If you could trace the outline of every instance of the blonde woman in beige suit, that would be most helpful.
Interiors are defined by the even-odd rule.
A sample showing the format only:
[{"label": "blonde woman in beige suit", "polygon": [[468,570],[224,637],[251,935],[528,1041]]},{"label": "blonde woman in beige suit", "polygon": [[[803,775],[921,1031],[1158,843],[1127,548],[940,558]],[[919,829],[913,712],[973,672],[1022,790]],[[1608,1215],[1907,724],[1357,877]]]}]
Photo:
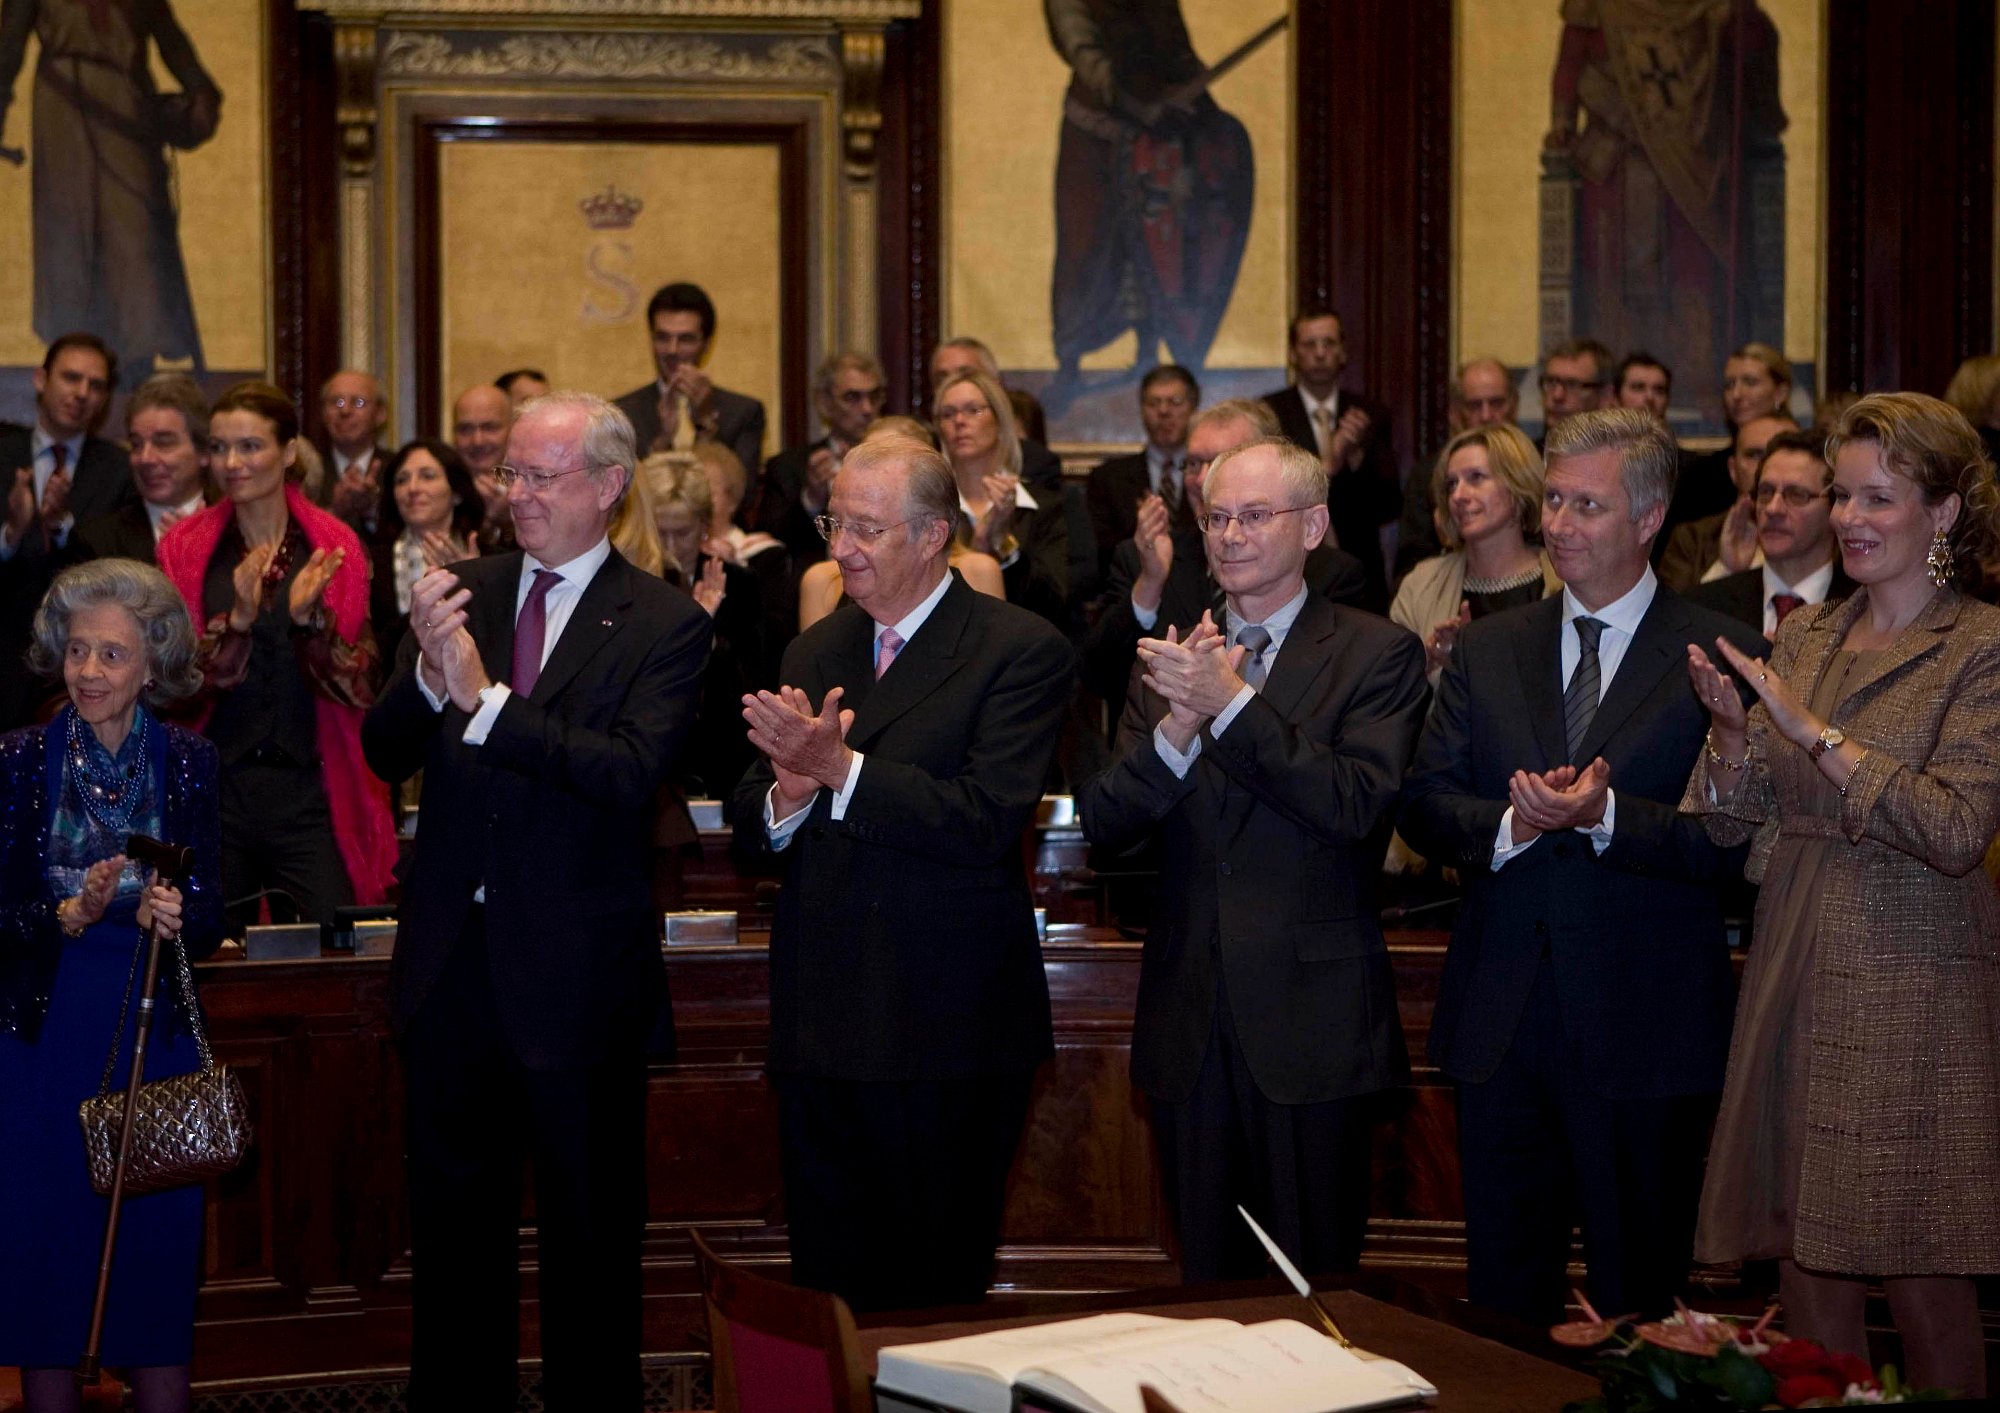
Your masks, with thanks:
[{"label": "blonde woman in beige suit", "polygon": [[1719,643],[1726,661],[1757,693],[1747,716],[1730,680],[1699,648],[1689,648],[1691,679],[1712,714],[1709,749],[1683,800],[1721,844],[1754,840],[1748,872],[1761,885],[1756,934],[1736,1018],[1728,1078],[1707,1174],[1695,1255],[1707,1263],[1777,1257],[1789,1331],[1865,1356],[1864,1293],[1870,1279],[1884,1282],[1913,1383],[1983,1396],[1987,1382],[1974,1276],[2000,1269],[2000,896],[1979,864],[2000,823],[2000,610],[1966,596],[1998,543],[1993,467],[1963,414],[1934,398],[1898,392],[1861,398],[1832,427],[1832,522],[1855,595],[1791,614],[1778,632],[1768,666]]}]

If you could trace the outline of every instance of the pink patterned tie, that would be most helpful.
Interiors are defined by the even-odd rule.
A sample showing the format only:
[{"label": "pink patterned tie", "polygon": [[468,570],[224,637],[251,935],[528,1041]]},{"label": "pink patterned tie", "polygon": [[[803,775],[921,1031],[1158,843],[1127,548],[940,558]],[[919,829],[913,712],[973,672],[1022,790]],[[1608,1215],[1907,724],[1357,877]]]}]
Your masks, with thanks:
[{"label": "pink patterned tie", "polygon": [[904,640],[892,629],[885,629],[877,639],[876,676],[878,680],[885,674],[904,644]]},{"label": "pink patterned tie", "polygon": [[561,580],[561,576],[548,569],[535,569],[533,584],[518,616],[513,646],[512,668],[509,684],[512,690],[524,695],[531,694],[540,674],[547,626],[546,599],[550,590]]}]

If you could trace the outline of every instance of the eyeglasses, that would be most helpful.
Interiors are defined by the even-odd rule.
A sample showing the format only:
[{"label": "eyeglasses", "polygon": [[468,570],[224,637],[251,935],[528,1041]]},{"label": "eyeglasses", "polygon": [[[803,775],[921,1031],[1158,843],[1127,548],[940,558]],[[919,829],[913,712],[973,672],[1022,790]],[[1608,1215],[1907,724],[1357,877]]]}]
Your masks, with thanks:
[{"label": "eyeglasses", "polygon": [[924,517],[914,517],[882,526],[874,526],[847,521],[830,515],[823,514],[813,518],[813,524],[823,539],[830,543],[844,531],[861,543],[871,544],[891,529],[912,523]]},{"label": "eyeglasses", "polygon": [[517,481],[524,483],[529,490],[536,494],[548,493],[560,479],[591,469],[587,467],[576,467],[561,471],[549,472],[522,470],[506,465],[500,465],[495,468],[492,474],[495,481],[504,492]]},{"label": "eyeglasses", "polygon": [[1752,492],[1754,504],[1767,505],[1781,495],[1786,505],[1794,509],[1802,509],[1816,502],[1827,498],[1828,492],[1823,490],[1815,492],[1799,486],[1787,486],[1781,487],[1771,483],[1761,483]]},{"label": "eyeglasses", "polygon": [[1588,380],[1572,377],[1562,377],[1543,374],[1538,381],[1543,394],[1547,394],[1559,389],[1571,395],[1588,390],[1600,390],[1606,386],[1606,381],[1602,378]]},{"label": "eyeglasses", "polygon": [[1246,533],[1258,531],[1278,515],[1294,513],[1312,508],[1307,505],[1274,509],[1259,507],[1236,513],[1212,510],[1196,517],[1198,525],[1205,533],[1216,535],[1224,533],[1232,521],[1241,526]]},{"label": "eyeglasses", "polygon": [[336,396],[327,400],[328,405],[337,410],[365,410],[374,405],[377,400],[366,396]]},{"label": "eyeglasses", "polygon": [[886,399],[886,389],[879,386],[874,388],[845,390],[835,395],[835,400],[846,406],[853,407],[872,406],[882,404]]},{"label": "eyeglasses", "polygon": [[937,408],[936,416],[939,423],[973,419],[992,414],[992,410],[985,402],[974,404],[963,404]]}]

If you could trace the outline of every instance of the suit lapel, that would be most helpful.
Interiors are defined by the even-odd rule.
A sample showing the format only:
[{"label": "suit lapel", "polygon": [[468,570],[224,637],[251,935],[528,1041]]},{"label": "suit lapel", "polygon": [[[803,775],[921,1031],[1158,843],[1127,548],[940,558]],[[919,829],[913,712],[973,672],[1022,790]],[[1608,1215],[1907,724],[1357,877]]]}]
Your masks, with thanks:
[{"label": "suit lapel", "polygon": [[[1916,659],[1940,648],[1943,642],[1942,633],[1953,625],[1959,613],[1961,601],[1956,591],[1936,594],[1930,603],[1860,675],[1846,696],[1842,706],[1848,711],[1863,694]],[[1835,616],[1842,621],[1841,637],[1866,606],[1866,593],[1857,593],[1844,612]],[[1837,648],[1840,638],[1835,636],[1832,647]]]},{"label": "suit lapel", "polygon": [[471,631],[489,675],[511,674],[516,599],[523,554],[517,550],[475,561],[484,583],[477,583],[468,611]]},{"label": "suit lapel", "polygon": [[1654,690],[1663,675],[1683,662],[1687,603],[1661,585],[1642,620],[1589,726],[1574,763],[1581,767],[1600,754],[1606,741]]},{"label": "suit lapel", "polygon": [[529,699],[545,706],[574,678],[580,669],[621,631],[633,596],[628,576],[637,572],[614,550],[585,588],[568,618],[536,682]]},{"label": "suit lapel", "polygon": [[1261,696],[1288,721],[1308,689],[1326,670],[1332,655],[1331,641],[1338,633],[1338,617],[1328,602],[1309,594],[1298,617],[1276,656]]},{"label": "suit lapel", "polygon": [[[926,620],[896,656],[887,674],[872,682],[856,709],[856,717],[848,736],[848,743],[858,750],[928,696],[963,665],[960,643],[971,612],[973,591],[954,575],[950,586]],[[868,636],[863,652],[863,672],[872,678],[873,623],[863,614]]]},{"label": "suit lapel", "polygon": [[1561,674],[1560,640],[1565,628],[1562,618],[1562,599],[1560,595],[1543,600],[1522,613],[1515,656],[1531,722],[1545,769],[1567,761],[1567,749],[1563,734],[1563,684]]}]

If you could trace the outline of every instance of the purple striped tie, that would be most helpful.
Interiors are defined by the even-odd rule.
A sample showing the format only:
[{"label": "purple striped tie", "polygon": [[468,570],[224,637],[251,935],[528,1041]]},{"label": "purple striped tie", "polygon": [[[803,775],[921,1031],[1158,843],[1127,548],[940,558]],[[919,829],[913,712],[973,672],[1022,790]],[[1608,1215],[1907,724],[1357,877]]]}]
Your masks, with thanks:
[{"label": "purple striped tie", "polygon": [[547,624],[546,599],[549,592],[561,580],[561,576],[548,569],[535,569],[533,584],[518,616],[513,646],[512,670],[509,684],[512,691],[525,695],[531,694],[541,671]]}]

